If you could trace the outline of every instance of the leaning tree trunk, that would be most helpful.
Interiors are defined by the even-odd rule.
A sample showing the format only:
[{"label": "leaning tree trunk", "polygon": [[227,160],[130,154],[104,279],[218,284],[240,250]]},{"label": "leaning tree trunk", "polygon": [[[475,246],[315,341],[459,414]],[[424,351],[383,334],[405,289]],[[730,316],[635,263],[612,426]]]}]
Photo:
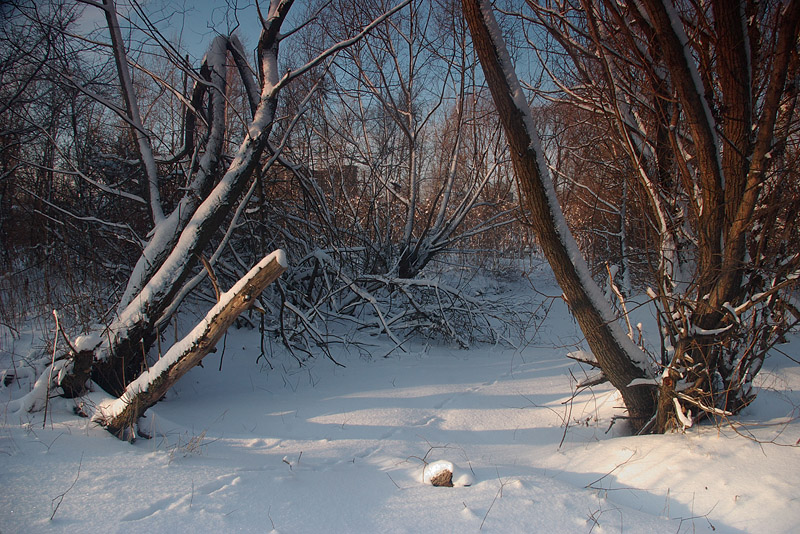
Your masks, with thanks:
[{"label": "leaning tree trunk", "polygon": [[462,0],[464,14],[469,26],[473,41],[508,141],[515,174],[523,196],[520,201],[531,214],[530,219],[540,245],[603,373],[621,393],[627,409],[633,431],[639,431],[651,420],[656,411],[654,387],[647,385],[632,385],[636,379],[652,379],[652,370],[647,357],[624,333],[617,323],[609,304],[605,302],[599,289],[595,284],[568,228],[554,191],[528,105],[517,78],[489,0]]},{"label": "leaning tree trunk", "polygon": [[93,419],[121,439],[135,439],[135,425],[147,409],[157,403],[176,382],[213,350],[218,341],[239,315],[251,307],[260,293],[286,270],[287,264],[283,250],[278,250],[265,258],[227,292],[220,296],[219,302],[207,313],[205,317],[188,335],[178,342],[149,369],[128,385],[122,395],[112,402],[98,407]]}]

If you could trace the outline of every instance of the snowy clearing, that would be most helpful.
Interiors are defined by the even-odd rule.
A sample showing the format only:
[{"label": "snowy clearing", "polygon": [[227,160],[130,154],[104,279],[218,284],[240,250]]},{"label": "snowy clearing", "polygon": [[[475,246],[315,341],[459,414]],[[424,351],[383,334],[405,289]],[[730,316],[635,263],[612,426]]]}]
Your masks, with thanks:
[{"label": "snowy clearing", "polygon": [[[41,412],[21,420],[5,409],[0,434],[0,532],[212,532],[596,532],[795,532],[800,520],[797,449],[800,370],[783,356],[773,357],[760,377],[762,389],[756,402],[730,425],[698,424],[687,432],[661,436],[626,437],[624,423],[610,424],[613,416],[621,414],[619,397],[605,385],[579,394],[570,405],[574,377],[586,377],[582,366],[564,356],[576,347],[553,347],[577,336],[576,327],[562,307],[554,306],[536,341],[525,348],[477,347],[467,351],[428,345],[409,346],[409,352],[389,358],[363,358],[354,350],[336,353],[344,369],[322,357],[307,368],[286,371],[255,363],[259,345],[258,332],[230,330],[220,373],[219,354],[208,356],[205,368],[194,368],[146,418],[155,437],[127,444],[72,413],[72,401],[55,399],[43,430]],[[425,466],[455,464],[454,487],[436,487],[424,482]],[[386,354],[388,345],[370,338],[375,354]],[[783,351],[797,355],[800,344],[796,338]],[[4,394],[18,397],[12,386]]]}]

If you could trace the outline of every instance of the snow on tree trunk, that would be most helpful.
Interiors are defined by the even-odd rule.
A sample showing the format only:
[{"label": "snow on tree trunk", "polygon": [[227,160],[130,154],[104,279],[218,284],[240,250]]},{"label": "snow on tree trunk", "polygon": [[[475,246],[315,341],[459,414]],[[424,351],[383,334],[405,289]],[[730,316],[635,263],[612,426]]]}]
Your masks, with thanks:
[{"label": "snow on tree trunk", "polygon": [[[77,392],[89,377],[109,393],[119,395],[131,379],[139,374],[144,364],[144,358],[157,336],[157,325],[166,310],[171,309],[206,246],[218,231],[224,219],[235,207],[260,161],[271,134],[279,90],[277,69],[278,31],[292,3],[285,1],[275,7],[274,15],[263,32],[260,47],[261,70],[265,75],[257,107],[245,137],[226,169],[219,169],[219,154],[223,143],[225,115],[225,65],[227,47],[238,46],[225,37],[217,37],[209,48],[204,65],[210,72],[212,110],[211,128],[197,174],[190,183],[189,190],[170,216],[159,220],[154,229],[152,237],[135,269],[117,312],[116,319],[101,332],[102,343],[94,349],[94,360],[90,369],[75,365],[63,376],[71,382],[69,389]],[[225,173],[212,188],[213,179],[219,171]]]},{"label": "snow on tree trunk", "polygon": [[601,368],[610,381],[622,394],[633,430],[637,431],[644,427],[656,412],[655,394],[651,386],[645,385],[646,379],[652,378],[653,372],[649,359],[625,334],[619,326],[610,306],[590,276],[588,268],[568,228],[554,191],[528,105],[518,80],[489,0],[463,0],[463,8],[485,76],[508,139],[514,170],[524,198],[520,199],[531,212],[531,222],[546,258],[552,267],[558,282]]}]

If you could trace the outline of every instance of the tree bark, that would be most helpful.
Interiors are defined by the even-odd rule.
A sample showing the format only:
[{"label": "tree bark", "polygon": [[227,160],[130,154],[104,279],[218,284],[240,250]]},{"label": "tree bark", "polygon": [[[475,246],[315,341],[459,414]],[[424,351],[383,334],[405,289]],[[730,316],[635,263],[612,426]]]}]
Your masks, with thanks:
[{"label": "tree bark", "polygon": [[462,0],[463,9],[482,68],[508,140],[513,167],[523,197],[520,201],[531,214],[530,220],[543,251],[600,367],[609,380],[622,394],[634,433],[641,430],[655,414],[656,407],[654,387],[630,385],[636,379],[650,378],[646,356],[620,329],[612,312],[588,273],[588,269],[565,223],[563,214],[556,200],[552,182],[546,168],[538,137],[534,129],[529,107],[524,97],[488,0]]},{"label": "tree bark", "polygon": [[698,217],[698,254],[699,274],[697,282],[701,296],[708,293],[713,286],[721,263],[724,214],[724,185],[725,181],[719,149],[719,138],[714,117],[704,94],[709,88],[704,87],[696,65],[690,61],[687,39],[682,26],[675,21],[676,13],[661,0],[643,0],[642,3],[654,32],[654,42],[661,50],[665,63],[668,67],[677,98],[681,103],[686,122],[694,143],[698,168],[702,170],[699,174],[703,207]]}]

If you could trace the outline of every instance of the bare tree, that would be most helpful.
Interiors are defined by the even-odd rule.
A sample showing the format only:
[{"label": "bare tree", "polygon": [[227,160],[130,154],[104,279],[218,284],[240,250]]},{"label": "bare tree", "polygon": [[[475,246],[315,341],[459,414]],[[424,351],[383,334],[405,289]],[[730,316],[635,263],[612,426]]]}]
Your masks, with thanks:
[{"label": "bare tree", "polygon": [[[799,317],[780,292],[795,286],[800,259],[796,253],[777,250],[773,259],[751,254],[776,238],[766,234],[758,216],[775,190],[797,178],[785,162],[772,159],[792,143],[785,135],[795,120],[799,3],[790,1],[769,9],[744,1],[735,6],[713,2],[706,10],[694,5],[648,0],[640,3],[588,2],[529,2],[531,15],[522,14],[522,19],[550,33],[549,48],[562,53],[564,69],[549,71],[562,99],[611,124],[619,146],[629,159],[633,175],[630,184],[640,192],[656,247],[650,252],[655,259],[653,298],[658,302],[663,333],[661,370],[651,383],[658,385],[657,404],[653,404],[651,386],[631,387],[630,374],[616,381],[617,368],[608,361],[608,349],[592,340],[594,325],[582,323],[583,310],[571,305],[605,374],[620,389],[639,430],[662,432],[674,426],[689,426],[697,415],[732,415],[753,399],[752,382],[767,351]],[[527,105],[508,62],[498,68],[497,92],[527,113]],[[476,22],[494,16],[488,3],[465,2],[465,13]],[[497,34],[471,25],[474,37],[480,30],[489,50],[502,48]],[[542,162],[541,156],[515,166],[519,179]],[[620,365],[635,366],[642,360],[637,354],[618,353]],[[510,139],[530,129],[521,118],[519,125],[505,125]],[[560,282],[570,301],[568,288],[582,280],[564,276]],[[567,259],[554,257],[550,263],[561,264]],[[543,51],[543,39],[533,45]]]},{"label": "bare tree", "polygon": [[[504,235],[513,218],[506,149],[483,90],[475,81],[475,58],[466,43],[466,27],[461,17],[453,17],[454,3],[417,3],[404,9],[358,43],[344,51],[308,77],[321,87],[311,100],[287,97],[285,115],[304,109],[276,165],[264,177],[266,198],[281,199],[248,211],[253,224],[279,238],[296,261],[283,281],[280,336],[301,361],[342,338],[330,333],[330,322],[347,322],[361,329],[373,328],[389,337],[401,351],[405,337],[421,331],[465,346],[479,338],[496,339],[498,334],[488,324],[484,310],[459,287],[435,279],[436,269],[424,270],[434,258],[476,246],[479,239],[491,240],[486,234]],[[317,22],[303,29],[304,48],[294,51],[302,62],[353,33],[353,29],[387,8],[382,2],[335,2],[323,15],[311,7]],[[411,223],[410,242],[403,236]]]},{"label": "bare tree", "polygon": [[463,0],[464,15],[469,25],[475,47],[505,130],[517,179],[524,196],[521,200],[530,212],[529,218],[543,251],[588,342],[606,376],[620,391],[628,409],[632,427],[637,430],[643,427],[655,411],[655,399],[651,387],[636,385],[635,380],[649,377],[652,373],[647,356],[620,330],[610,308],[592,279],[560,209],[532,119],[530,110],[519,83],[489,1]]},{"label": "bare tree", "polygon": [[[361,245],[371,248],[383,272],[404,279],[415,278],[436,254],[491,228],[508,224],[512,219],[503,198],[491,198],[489,184],[499,181],[498,165],[470,169],[466,159],[502,161],[498,147],[489,140],[472,155],[465,148],[471,135],[480,129],[477,103],[480,91],[474,76],[474,62],[466,40],[466,28],[461,17],[453,17],[453,2],[412,2],[390,22],[380,26],[365,41],[341,54],[332,65],[322,126],[317,128],[313,145],[323,148],[314,158],[321,171],[337,169],[340,179],[345,168],[351,173],[349,189],[340,189],[335,196],[339,204],[331,210],[336,218],[345,214],[367,239]],[[338,18],[319,27],[334,40],[341,38],[340,33],[373,11],[383,9],[380,2],[343,2],[336,12]],[[470,210],[479,206],[497,208],[487,220],[470,219]]]}]

